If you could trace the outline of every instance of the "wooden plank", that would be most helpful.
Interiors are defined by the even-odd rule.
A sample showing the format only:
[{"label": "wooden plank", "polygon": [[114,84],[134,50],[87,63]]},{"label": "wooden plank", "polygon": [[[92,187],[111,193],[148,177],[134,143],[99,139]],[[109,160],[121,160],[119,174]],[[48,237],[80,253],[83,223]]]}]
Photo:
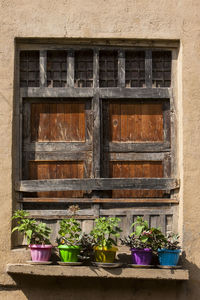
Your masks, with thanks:
[{"label": "wooden plank", "polygon": [[45,50],[40,50],[40,87],[42,87],[42,88],[47,86],[47,51]]},{"label": "wooden plank", "polygon": [[120,87],[124,88],[125,86],[125,51],[123,50],[119,50],[118,53],[118,87]]},{"label": "wooden plank", "polygon": [[175,204],[173,205],[165,203],[166,204],[160,205],[150,204],[150,202],[148,206],[144,206],[141,202],[141,206],[139,205],[135,205],[127,207],[121,207],[123,206],[118,207],[112,206],[109,208],[103,208],[100,210],[100,214],[103,216],[109,215],[112,216],[120,216],[118,215],[124,216],[122,215],[126,216],[127,214],[131,214],[133,217],[134,222],[136,218],[134,217],[148,215],[157,216],[164,215],[162,214],[169,215],[173,215],[173,209],[179,207]]},{"label": "wooden plank", "polygon": [[159,49],[165,49],[178,48],[180,44],[180,41],[171,39],[171,40],[166,39],[162,40],[145,39],[119,38],[107,39],[91,38],[93,39],[86,38],[82,39],[78,38],[74,38],[70,39],[62,38],[56,40],[56,44],[54,38],[37,38],[37,40],[34,38],[28,38],[24,40],[23,38],[16,38],[18,49],[23,50],[28,50],[26,49],[33,50],[43,49],[60,50],[64,50],[73,48],[78,50],[92,48],[96,48],[105,49],[114,48],[118,49],[120,47],[136,50],[141,48],[143,51],[145,47],[149,47]]},{"label": "wooden plank", "polygon": [[46,161],[44,160],[53,161],[82,161],[92,157],[92,152],[85,151],[81,151],[81,153],[79,149],[79,151],[69,153],[69,152],[62,151],[64,152],[58,151],[51,151],[27,152],[23,152],[27,159],[33,161],[42,161],[40,160]]},{"label": "wooden plank", "polygon": [[102,98],[106,98],[104,99],[110,98],[125,99],[129,98],[136,99],[146,98],[147,99],[153,98],[154,99],[166,99],[170,98],[171,92],[171,88],[105,88],[99,89],[100,97]]},{"label": "wooden plank", "polygon": [[49,111],[49,103],[31,103],[31,141],[41,142],[48,141],[49,141],[50,136],[49,127],[49,121],[50,116]]},{"label": "wooden plank", "polygon": [[30,143],[31,136],[31,132],[32,130],[33,132],[33,128],[31,131],[31,108],[30,104],[26,102],[24,102],[23,107],[23,130],[22,134],[23,138],[23,144],[24,142],[26,143]]},{"label": "wooden plank", "polygon": [[93,140],[93,174],[94,178],[99,178],[100,176],[100,167],[101,161],[100,163],[101,147],[101,138],[100,140],[101,134],[100,130],[101,128],[101,118],[100,113],[101,115],[101,100],[100,100],[98,95],[95,95],[92,101],[93,112],[94,114]]},{"label": "wooden plank", "polygon": [[[157,99],[169,99],[172,94],[172,88],[120,88],[114,87],[116,88],[99,88],[100,98],[125,98],[139,99],[141,98],[151,99],[149,98]],[[65,88],[44,88],[31,87],[27,88],[20,88],[21,94],[23,98],[27,98],[40,97],[44,98],[47,97],[51,98],[60,97],[83,98],[81,97],[89,98],[94,96],[95,90],[92,88],[75,88],[71,87]]]},{"label": "wooden plank", "polygon": [[74,52],[73,50],[69,50],[68,52],[67,59],[67,86],[70,87],[74,87]]},{"label": "wooden plank", "polygon": [[[31,218],[42,220],[59,220],[64,218],[68,219],[66,218],[71,218],[71,216],[65,216],[58,214],[60,213],[56,214],[47,216],[49,215],[34,215],[32,212],[30,215],[30,219]],[[93,220],[99,217],[94,215],[90,216],[82,215],[84,216],[74,216],[75,219],[82,220]],[[43,212],[42,210],[41,212]]]},{"label": "wooden plank", "polygon": [[99,51],[96,49],[94,49],[93,64],[93,86],[94,88],[98,88],[99,86]]},{"label": "wooden plank", "polygon": [[104,151],[117,152],[145,152],[143,153],[150,152],[161,152],[161,151],[165,152],[169,152],[170,150],[170,144],[166,142],[167,143],[161,143],[157,142],[151,143],[113,143],[111,142],[110,141],[109,146],[104,146]]},{"label": "wooden plank", "polygon": [[157,190],[168,190],[175,189],[179,187],[179,180],[170,178],[109,178],[93,178],[91,179],[58,179],[50,180],[52,179],[46,180],[29,180],[19,181],[15,186],[15,190],[23,192],[46,191],[59,191],[82,190],[102,190],[121,189],[128,190],[126,189],[133,190],[141,190],[139,189],[150,190],[154,189]]},{"label": "wooden plank", "polygon": [[[110,103],[109,105],[108,103],[109,111],[109,115],[108,113],[109,120],[104,120],[106,121],[104,122],[109,121],[109,133],[107,133],[107,135],[109,134],[110,138],[105,141],[106,142],[109,140],[115,142],[119,142],[121,139],[121,116],[120,118],[121,112],[121,108],[119,104],[114,103]],[[105,128],[105,131],[107,131],[107,128]],[[104,117],[106,117],[105,115]],[[108,124],[107,125],[108,127]]]},{"label": "wooden plank", "polygon": [[164,136],[164,140],[170,143],[171,139],[171,128],[170,124],[171,126],[170,119],[171,118],[170,111],[170,101],[165,101],[163,104],[163,126]]},{"label": "wooden plank", "polygon": [[50,87],[42,88],[34,88],[28,87],[30,88],[20,88],[20,91],[23,98],[38,98],[36,97],[45,98],[61,98],[65,97],[72,98],[89,98],[93,97],[94,93],[94,89],[92,88],[76,88],[70,87],[64,88],[59,87],[49,88]]},{"label": "wooden plank", "polygon": [[149,49],[148,48],[145,52],[145,84],[147,88],[152,87],[152,51]]},{"label": "wooden plank", "polygon": [[62,142],[67,140],[66,135],[67,130],[66,125],[66,117],[65,108],[66,110],[67,103],[57,103],[57,114],[56,119],[57,117],[56,126],[56,135],[55,137],[56,141]]},{"label": "wooden plank", "polygon": [[[49,129],[48,136],[49,136],[48,140],[49,142],[53,142],[57,140],[58,133],[57,120],[57,104],[55,103],[50,103],[49,106],[49,113],[48,111],[49,119]],[[41,131],[45,130],[46,127],[44,126],[42,127],[41,125]]]},{"label": "wooden plank", "polygon": [[72,142],[66,143],[62,142],[56,143],[51,142],[41,143],[43,142],[39,143],[35,142],[37,143],[25,144],[24,143],[23,151],[27,151],[44,152],[52,151],[55,152],[72,152],[90,151],[92,150],[92,146],[91,143],[86,144],[88,143]]},{"label": "wooden plank", "polygon": [[149,203],[156,204],[156,203],[160,204],[173,203],[178,204],[180,200],[173,198],[175,199],[165,198],[151,198],[153,199],[145,198],[23,198],[18,201],[18,202],[31,203],[113,203],[115,204],[120,203],[124,204],[125,203],[139,203],[137,204],[144,203]]},{"label": "wooden plank", "polygon": [[163,137],[163,118],[162,103],[144,103],[142,104],[141,105],[141,121],[140,125],[141,139],[142,142],[163,142],[164,138]]},{"label": "wooden plank", "polygon": [[[126,153],[108,153],[108,159],[111,161],[163,161],[165,158],[167,154],[166,152],[150,153],[135,153],[130,152]],[[166,177],[168,177],[167,175]]]}]

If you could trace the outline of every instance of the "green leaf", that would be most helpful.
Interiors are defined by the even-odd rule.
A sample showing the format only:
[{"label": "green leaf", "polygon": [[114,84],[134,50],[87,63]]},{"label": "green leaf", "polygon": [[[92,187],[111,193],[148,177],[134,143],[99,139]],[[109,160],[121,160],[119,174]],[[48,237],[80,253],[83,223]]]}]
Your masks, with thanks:
[{"label": "green leaf", "polygon": [[137,236],[141,235],[142,232],[144,228],[144,226],[137,226],[135,232],[135,233]]}]

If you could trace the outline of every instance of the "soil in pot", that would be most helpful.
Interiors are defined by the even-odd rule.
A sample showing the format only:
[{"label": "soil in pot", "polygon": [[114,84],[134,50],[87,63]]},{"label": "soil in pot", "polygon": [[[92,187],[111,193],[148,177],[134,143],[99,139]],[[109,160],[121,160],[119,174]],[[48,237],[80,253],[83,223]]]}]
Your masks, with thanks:
[{"label": "soil in pot", "polygon": [[60,255],[61,262],[77,262],[78,260],[78,256],[80,253],[80,246],[75,246],[71,245],[73,246],[63,245],[59,245],[58,247]]}]

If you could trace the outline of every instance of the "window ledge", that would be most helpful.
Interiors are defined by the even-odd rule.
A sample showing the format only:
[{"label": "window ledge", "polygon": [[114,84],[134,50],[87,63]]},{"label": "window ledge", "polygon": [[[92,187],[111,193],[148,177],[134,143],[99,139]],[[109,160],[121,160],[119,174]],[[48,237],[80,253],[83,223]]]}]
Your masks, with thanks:
[{"label": "window ledge", "polygon": [[131,268],[123,268],[107,269],[99,268],[91,266],[72,266],[74,267],[67,266],[47,265],[49,266],[40,265],[16,264],[7,264],[7,273],[12,274],[30,275],[43,276],[54,276],[69,277],[102,278],[119,278],[146,279],[169,280],[189,280],[189,271],[184,269],[145,269],[139,268],[135,269]]}]

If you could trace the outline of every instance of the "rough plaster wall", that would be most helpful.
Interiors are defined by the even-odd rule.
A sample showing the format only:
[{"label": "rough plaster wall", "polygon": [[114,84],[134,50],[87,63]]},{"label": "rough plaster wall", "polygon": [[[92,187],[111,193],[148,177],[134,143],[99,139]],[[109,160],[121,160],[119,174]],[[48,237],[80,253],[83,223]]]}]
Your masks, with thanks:
[{"label": "rough plaster wall", "polygon": [[[179,91],[179,123],[180,141],[179,153],[181,160],[180,168],[182,204],[181,209],[183,224],[183,245],[186,256],[185,264],[190,270],[190,282],[177,289],[173,285],[169,285],[169,298],[174,299],[200,299],[200,293],[200,258],[199,254],[200,242],[199,232],[200,202],[199,186],[200,180],[200,133],[200,61],[199,57],[200,49],[200,0],[156,0],[152,1],[146,0],[55,0],[0,0],[0,115],[0,199],[1,203],[0,216],[0,284],[11,284],[15,282],[5,274],[5,267],[7,262],[23,261],[28,254],[23,251],[11,251],[10,230],[11,226],[10,221],[12,205],[12,162],[11,158],[12,148],[13,95],[14,61],[14,37],[58,37],[107,38],[180,39],[181,45],[181,56],[179,56],[179,82],[182,87]],[[20,292],[14,291],[5,291],[1,299],[25,299]],[[142,299],[153,299],[153,295],[159,300],[158,292],[152,289],[147,296],[139,289],[138,293]],[[132,299],[130,289],[125,298]],[[36,288],[34,293],[38,293]]]}]

